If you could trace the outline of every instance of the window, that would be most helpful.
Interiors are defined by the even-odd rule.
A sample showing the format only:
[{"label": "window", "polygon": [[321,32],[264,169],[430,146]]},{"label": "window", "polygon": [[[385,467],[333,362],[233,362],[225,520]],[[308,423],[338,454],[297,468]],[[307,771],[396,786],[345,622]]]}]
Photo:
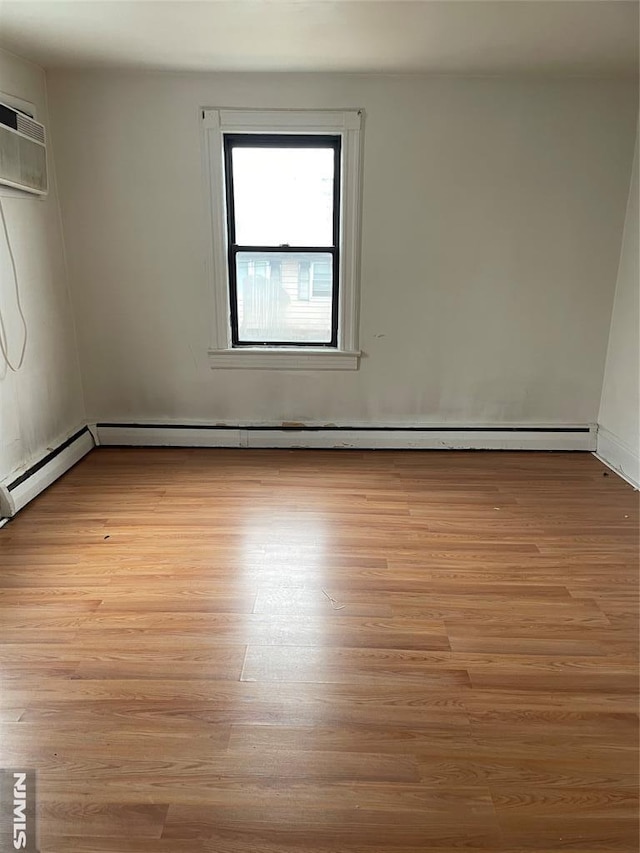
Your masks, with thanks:
[{"label": "window", "polygon": [[357,281],[359,246],[359,186],[360,112],[344,112],[202,110],[210,190],[215,306],[214,344],[210,351],[212,367],[286,367],[355,369],[358,365],[357,336]]},{"label": "window", "polygon": [[321,299],[328,300],[332,299],[333,293],[333,287],[335,279],[332,261],[323,261],[321,257],[311,254],[303,261],[299,261],[297,268],[297,298],[301,301],[317,300]]},{"label": "window", "polygon": [[330,296],[332,284],[332,271],[330,265],[326,261],[320,260],[316,260],[312,265],[312,297],[325,297]]},{"label": "window", "polygon": [[[340,136],[261,134],[224,134],[229,293],[232,342],[233,346],[337,346],[340,214]],[[320,299],[299,298],[301,273],[305,277],[311,272],[311,295]]]}]

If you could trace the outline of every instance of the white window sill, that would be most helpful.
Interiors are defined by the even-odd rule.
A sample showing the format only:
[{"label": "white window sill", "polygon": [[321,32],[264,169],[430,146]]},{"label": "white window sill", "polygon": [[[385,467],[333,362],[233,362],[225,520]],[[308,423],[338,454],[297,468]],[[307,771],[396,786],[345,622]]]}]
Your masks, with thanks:
[{"label": "white window sill", "polygon": [[240,347],[229,349],[209,349],[209,361],[211,368],[292,370],[290,369],[311,370],[357,370],[359,366],[360,352],[320,348],[295,348]]}]

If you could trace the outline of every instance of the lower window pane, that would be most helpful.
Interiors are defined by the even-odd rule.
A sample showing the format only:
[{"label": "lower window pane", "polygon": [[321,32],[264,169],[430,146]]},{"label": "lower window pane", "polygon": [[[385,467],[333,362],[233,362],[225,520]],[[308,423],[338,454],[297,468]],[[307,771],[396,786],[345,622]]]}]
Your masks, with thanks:
[{"label": "lower window pane", "polygon": [[332,338],[332,307],[333,277],[332,254],[326,253],[238,252],[236,256],[237,305],[238,311],[238,335],[240,343],[330,343]]}]

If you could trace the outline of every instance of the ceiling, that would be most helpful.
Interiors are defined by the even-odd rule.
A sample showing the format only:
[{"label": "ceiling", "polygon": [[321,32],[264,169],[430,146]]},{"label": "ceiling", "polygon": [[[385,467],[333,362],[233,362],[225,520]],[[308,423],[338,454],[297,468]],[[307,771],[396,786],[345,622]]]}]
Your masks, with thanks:
[{"label": "ceiling", "polygon": [[185,3],[166,0],[109,0],[100,3],[89,0],[0,0],[0,46],[49,68],[141,68],[161,70],[226,71],[325,71],[494,75],[499,74],[616,75],[638,74],[638,3],[624,0],[412,0],[194,0]]}]

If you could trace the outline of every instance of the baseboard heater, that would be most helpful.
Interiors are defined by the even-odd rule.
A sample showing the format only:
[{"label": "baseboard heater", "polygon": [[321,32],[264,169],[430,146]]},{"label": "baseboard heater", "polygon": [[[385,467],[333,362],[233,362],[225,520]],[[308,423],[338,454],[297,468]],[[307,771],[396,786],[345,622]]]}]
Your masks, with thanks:
[{"label": "baseboard heater", "polygon": [[95,428],[100,446],[131,446],[281,448],[371,449],[462,450],[565,450],[594,451],[596,447],[596,425],[526,426],[422,426],[418,427],[289,425],[283,426],[246,426],[187,424],[98,423]]},{"label": "baseboard heater", "polygon": [[92,434],[86,425],[19,475],[14,475],[0,484],[0,517],[10,518],[86,455],[95,445]]}]

